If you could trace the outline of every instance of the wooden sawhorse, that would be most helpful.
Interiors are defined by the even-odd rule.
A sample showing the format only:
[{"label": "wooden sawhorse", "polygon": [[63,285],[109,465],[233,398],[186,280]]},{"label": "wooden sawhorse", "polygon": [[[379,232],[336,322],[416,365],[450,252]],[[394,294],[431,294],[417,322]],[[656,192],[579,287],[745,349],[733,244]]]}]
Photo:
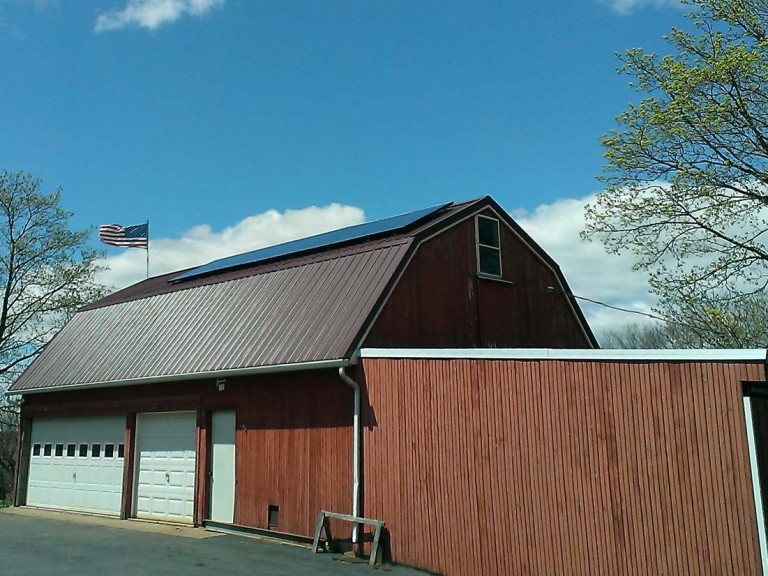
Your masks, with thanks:
[{"label": "wooden sawhorse", "polygon": [[324,528],[326,535],[326,541],[332,541],[332,536],[328,519],[331,518],[350,522],[355,526],[360,524],[374,526],[374,535],[372,543],[369,564],[374,566],[377,560],[381,533],[385,523],[379,520],[369,519],[355,516],[321,510],[318,516],[312,549],[313,553],[317,553],[319,546],[321,535]]}]

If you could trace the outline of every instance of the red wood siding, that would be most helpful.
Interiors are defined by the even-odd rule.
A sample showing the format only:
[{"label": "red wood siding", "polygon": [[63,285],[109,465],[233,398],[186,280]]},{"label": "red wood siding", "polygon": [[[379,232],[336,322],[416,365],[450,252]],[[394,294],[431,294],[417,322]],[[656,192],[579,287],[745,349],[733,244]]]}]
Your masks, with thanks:
[{"label": "red wood siding", "polygon": [[365,340],[365,347],[521,347],[584,348],[590,345],[557,282],[556,275],[510,230],[500,221],[503,281],[478,277],[474,216],[422,244],[407,267]]},{"label": "red wood siding", "polygon": [[549,361],[418,360],[365,359],[363,365],[370,406],[364,434],[365,470],[365,515],[387,522],[394,561],[448,575],[501,574],[616,574],[760,574],[756,529],[740,381],[765,379],[761,364],[685,363],[608,363]]},{"label": "red wood siding", "polygon": [[123,520],[133,516],[133,494],[134,484],[133,484],[135,460],[133,456],[135,450],[136,430],[136,426],[137,418],[136,413],[127,413],[124,438],[124,459],[123,482],[123,491],[120,516]]},{"label": "red wood siding", "polygon": [[14,504],[18,506],[26,505],[27,488],[31,446],[31,431],[32,423],[31,419],[22,416],[20,419],[17,441],[14,476],[13,494]]},{"label": "red wood siding", "polygon": [[210,477],[209,473],[211,469],[210,439],[211,423],[211,412],[203,408],[197,411],[196,433],[197,431],[196,444],[195,483],[194,521],[196,525],[201,525],[208,516],[209,511],[210,485],[209,481]]},{"label": "red wood siding", "polygon": [[267,528],[268,505],[279,505],[279,531],[312,536],[317,515],[321,509],[351,513],[352,414],[353,398],[351,389],[339,379],[338,375],[333,374],[323,381],[270,386],[261,391],[258,401],[240,405],[237,414],[237,478],[235,524]]},{"label": "red wood siding", "polygon": [[270,504],[278,505],[280,510],[279,531],[307,536],[313,536],[315,520],[320,509],[351,513],[352,392],[335,371],[307,371],[227,380],[226,391],[218,392],[213,380],[27,395],[23,407],[23,417],[58,416],[80,416],[178,410],[198,410],[198,457],[195,519],[199,523],[207,511],[209,456],[208,452],[210,411],[220,409],[236,409],[236,468],[235,523],[252,527],[267,528],[267,509]]}]

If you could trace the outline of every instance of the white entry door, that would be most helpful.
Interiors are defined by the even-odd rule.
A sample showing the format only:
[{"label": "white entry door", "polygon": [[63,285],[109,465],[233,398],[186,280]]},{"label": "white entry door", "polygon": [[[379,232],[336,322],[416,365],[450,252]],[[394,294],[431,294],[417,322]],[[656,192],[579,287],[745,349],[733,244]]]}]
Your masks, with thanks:
[{"label": "white entry door", "polygon": [[120,515],[122,497],[124,450],[125,416],[61,418],[37,418],[33,420],[27,500],[27,505],[58,509],[93,512],[114,515]]},{"label": "white entry door", "polygon": [[138,518],[189,523],[193,523],[195,485],[196,435],[196,412],[176,412],[174,413],[155,413],[138,415],[136,434],[136,486],[135,511]]},{"label": "white entry door", "polygon": [[214,411],[212,417],[212,448],[211,467],[212,465],[210,519],[215,522],[234,523],[235,479],[235,432],[236,420],[234,411]]}]

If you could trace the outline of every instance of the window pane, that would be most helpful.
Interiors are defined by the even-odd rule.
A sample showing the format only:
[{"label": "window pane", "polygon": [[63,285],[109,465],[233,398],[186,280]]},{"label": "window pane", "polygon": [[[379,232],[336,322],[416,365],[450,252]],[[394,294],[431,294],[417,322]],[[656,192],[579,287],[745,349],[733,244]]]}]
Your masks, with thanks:
[{"label": "window pane", "polygon": [[91,456],[95,458],[101,457],[100,456],[101,448],[101,444],[94,444],[92,445]]},{"label": "window pane", "polygon": [[35,456],[39,456],[41,452],[41,444],[35,444],[33,447],[33,455]]},{"label": "window pane", "polygon": [[74,444],[68,444],[67,447],[67,457],[74,457],[76,453],[76,445]]},{"label": "window pane", "polygon": [[118,458],[124,458],[124,443],[123,445],[122,443],[118,445]]},{"label": "window pane", "polygon": [[52,452],[52,444],[46,444],[44,447],[44,456],[51,456]]},{"label": "window pane", "polygon": [[481,273],[491,275],[500,276],[501,274],[500,252],[498,249],[481,246],[479,248],[480,264],[479,268]]},{"label": "window pane", "polygon": [[55,448],[55,456],[59,457],[63,456],[64,450],[64,445],[62,444],[57,444]]},{"label": "window pane", "polygon": [[480,244],[497,248],[500,247],[499,240],[499,234],[498,221],[490,218],[478,217],[478,239]]},{"label": "window pane", "polygon": [[86,444],[80,444],[79,449],[79,457],[87,457],[88,455],[88,445]]},{"label": "window pane", "polygon": [[112,458],[114,455],[114,445],[112,444],[106,444],[104,450],[104,457],[107,458]]}]

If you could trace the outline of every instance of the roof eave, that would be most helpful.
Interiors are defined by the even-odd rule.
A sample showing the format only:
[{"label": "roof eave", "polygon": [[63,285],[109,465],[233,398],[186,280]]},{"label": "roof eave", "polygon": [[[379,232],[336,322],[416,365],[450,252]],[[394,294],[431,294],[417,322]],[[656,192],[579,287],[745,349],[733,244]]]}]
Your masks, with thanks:
[{"label": "roof eave", "polygon": [[20,396],[29,394],[118,387],[205,379],[238,377],[252,375],[326,369],[331,369],[349,366],[357,363],[357,357],[352,357],[277,365],[259,366],[181,374],[177,374],[130,379],[81,383],[76,384],[45,387],[30,388],[18,390],[8,389],[7,394]]}]

